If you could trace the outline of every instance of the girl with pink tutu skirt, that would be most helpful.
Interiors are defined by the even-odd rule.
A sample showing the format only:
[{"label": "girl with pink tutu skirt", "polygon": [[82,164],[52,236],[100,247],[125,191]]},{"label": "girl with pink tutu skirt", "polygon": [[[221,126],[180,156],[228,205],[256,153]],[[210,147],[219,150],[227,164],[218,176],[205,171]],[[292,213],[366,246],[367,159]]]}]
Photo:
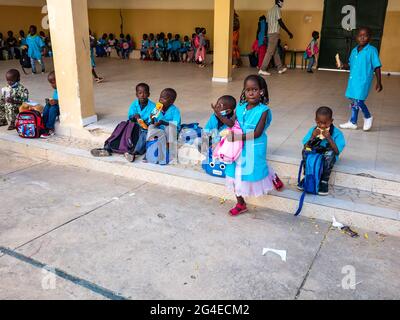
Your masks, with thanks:
[{"label": "girl with pink tutu skirt", "polygon": [[272,114],[270,109],[267,105],[269,102],[268,90],[266,81],[261,77],[257,75],[249,75],[244,82],[244,87],[240,102],[236,109],[236,118],[244,134],[236,134],[232,133],[227,137],[228,141],[243,141],[244,144],[241,156],[234,162],[226,165],[226,183],[228,188],[235,193],[237,200],[236,206],[229,211],[232,216],[236,216],[248,211],[244,197],[259,197],[265,195],[274,188],[274,179],[276,179],[276,175],[268,165],[267,160],[267,146],[268,138],[266,132],[272,121]]}]

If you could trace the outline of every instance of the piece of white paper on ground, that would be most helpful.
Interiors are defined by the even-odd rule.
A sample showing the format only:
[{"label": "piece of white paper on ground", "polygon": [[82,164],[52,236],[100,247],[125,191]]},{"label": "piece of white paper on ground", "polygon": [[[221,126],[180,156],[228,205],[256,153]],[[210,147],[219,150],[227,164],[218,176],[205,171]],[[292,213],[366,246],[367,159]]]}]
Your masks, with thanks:
[{"label": "piece of white paper on ground", "polygon": [[337,219],[333,216],[332,218],[333,222],[332,226],[339,229],[340,231],[344,226],[344,225],[336,220]]},{"label": "piece of white paper on ground", "polygon": [[285,250],[279,250],[268,248],[264,248],[263,251],[262,255],[264,256],[269,252],[275,253],[276,254],[280,256],[282,261],[286,262],[287,260],[287,251]]}]

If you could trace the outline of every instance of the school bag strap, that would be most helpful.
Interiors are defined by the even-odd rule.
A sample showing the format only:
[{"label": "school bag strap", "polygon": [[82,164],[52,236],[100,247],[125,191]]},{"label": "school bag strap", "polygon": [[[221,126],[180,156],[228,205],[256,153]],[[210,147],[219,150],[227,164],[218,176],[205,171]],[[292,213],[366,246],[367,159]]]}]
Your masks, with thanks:
[{"label": "school bag strap", "polygon": [[306,194],[306,190],[305,192],[304,190],[300,198],[299,202],[299,206],[295,214],[296,217],[299,216],[303,208],[305,198]]}]

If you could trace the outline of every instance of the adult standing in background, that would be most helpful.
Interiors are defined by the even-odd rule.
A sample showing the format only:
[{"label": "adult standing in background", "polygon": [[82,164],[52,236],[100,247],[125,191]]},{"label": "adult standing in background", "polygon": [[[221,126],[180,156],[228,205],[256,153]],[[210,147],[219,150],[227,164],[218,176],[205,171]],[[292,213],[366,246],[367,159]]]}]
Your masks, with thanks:
[{"label": "adult standing in background", "polygon": [[280,39],[280,28],[284,29],[288,34],[291,40],[293,38],[293,34],[288,30],[284,23],[282,19],[281,13],[281,9],[283,6],[284,0],[276,0],[274,5],[268,13],[267,17],[268,27],[268,45],[267,52],[260,70],[258,74],[267,76],[271,75],[267,70],[268,67],[273,56],[279,74],[284,74],[287,70],[287,68],[283,66],[278,50],[278,43]]},{"label": "adult standing in background", "polygon": [[241,58],[239,45],[240,29],[240,22],[238,14],[235,11],[234,13],[233,34],[233,46],[232,59],[232,63],[234,68],[240,67],[242,64]]}]

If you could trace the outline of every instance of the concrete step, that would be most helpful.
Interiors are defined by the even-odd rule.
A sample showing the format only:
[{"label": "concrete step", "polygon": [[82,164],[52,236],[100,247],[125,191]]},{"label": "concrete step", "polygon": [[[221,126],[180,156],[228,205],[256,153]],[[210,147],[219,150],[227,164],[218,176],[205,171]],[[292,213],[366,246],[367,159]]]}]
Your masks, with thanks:
[{"label": "concrete step", "polygon": [[[122,156],[115,156],[107,158],[95,158],[90,155],[90,149],[99,146],[97,142],[77,139],[60,136],[47,140],[27,140],[21,139],[14,133],[9,133],[2,130],[0,134],[0,148],[14,152],[20,153],[33,158],[38,158],[66,165],[71,165],[116,175],[131,179],[139,180],[196,193],[217,197],[224,199],[235,200],[233,195],[226,190],[223,179],[211,177],[199,170],[179,165],[160,166],[145,163],[138,161],[133,164],[127,163]],[[341,187],[337,185],[332,186],[330,196],[323,197],[307,195],[302,215],[308,217],[331,221],[333,216],[339,221],[345,224],[373,231],[391,235],[400,236],[400,197],[395,195],[367,190],[363,190],[351,184],[352,188]],[[289,177],[283,177],[289,188],[282,192],[273,192],[267,196],[248,200],[248,204],[285,212],[296,212],[300,193],[294,189],[293,178]],[[283,168],[289,164],[283,164],[278,169],[282,178]],[[370,177],[359,177],[367,179],[374,179]],[[391,188],[387,187],[384,191]]]},{"label": "concrete step", "polygon": [[[330,184],[340,187],[350,187],[369,192],[386,194],[400,197],[400,175],[389,174],[377,171],[351,167],[341,165],[340,161],[335,167],[331,177]],[[268,155],[268,160],[280,177],[287,179],[297,179],[300,161],[300,157],[296,158],[272,155]],[[114,128],[112,125],[103,126],[98,124],[87,126],[83,133],[79,133],[79,137],[82,137],[101,146],[103,145],[105,140],[110,136]],[[56,131],[61,133],[66,136],[74,136],[70,129],[64,129],[60,127]]]}]

